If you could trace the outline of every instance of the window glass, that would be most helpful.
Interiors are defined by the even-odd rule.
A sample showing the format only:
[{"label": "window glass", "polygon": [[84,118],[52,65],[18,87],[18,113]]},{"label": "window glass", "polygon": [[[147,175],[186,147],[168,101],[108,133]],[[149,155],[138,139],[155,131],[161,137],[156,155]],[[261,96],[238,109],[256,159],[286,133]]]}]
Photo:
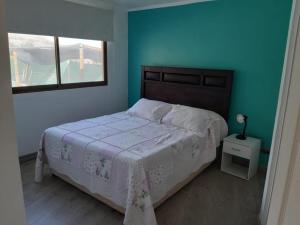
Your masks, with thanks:
[{"label": "window glass", "polygon": [[57,84],[56,64],[55,55],[55,41],[54,37],[37,35],[17,34],[13,33],[9,33],[9,46],[11,69],[11,78],[13,87],[18,87],[33,86],[42,85]]},{"label": "window glass", "polygon": [[104,61],[103,42],[101,41],[88,40],[68,38],[64,38],[60,37],[59,40],[60,65],[61,77],[61,84],[72,83],[87,82],[104,81]]}]

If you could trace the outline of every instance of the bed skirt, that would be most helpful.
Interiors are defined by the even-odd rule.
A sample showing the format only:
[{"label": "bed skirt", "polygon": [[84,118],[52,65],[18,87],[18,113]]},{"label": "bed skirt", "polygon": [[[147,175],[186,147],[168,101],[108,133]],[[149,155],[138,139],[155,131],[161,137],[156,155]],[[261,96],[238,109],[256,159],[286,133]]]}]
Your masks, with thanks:
[{"label": "bed skirt", "polygon": [[[50,169],[51,173],[56,176],[68,183],[74,186],[80,190],[88,194],[103,203],[109,206],[122,214],[125,214],[125,208],[116,204],[110,200],[98,194],[92,193],[85,187],[73,181],[68,177],[58,172],[53,169]],[[201,166],[199,170],[191,174],[191,175],[181,182],[175,185],[162,199],[155,203],[154,204],[154,208],[157,208],[186,185],[190,182],[207,168],[212,162],[210,162]]]}]

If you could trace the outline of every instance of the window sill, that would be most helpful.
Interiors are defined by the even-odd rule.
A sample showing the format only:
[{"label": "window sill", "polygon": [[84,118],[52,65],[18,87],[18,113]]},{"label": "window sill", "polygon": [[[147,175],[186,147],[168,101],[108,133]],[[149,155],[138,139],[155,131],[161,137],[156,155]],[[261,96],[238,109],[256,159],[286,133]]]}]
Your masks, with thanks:
[{"label": "window sill", "polygon": [[16,87],[12,88],[12,93],[15,94],[29,93],[36,92],[50,91],[61,90],[70,89],[83,88],[90,87],[103,86],[107,85],[107,81],[101,81],[97,82],[93,82],[77,83],[62,84],[58,85],[57,84],[51,85],[41,85],[37,86],[21,87]]}]

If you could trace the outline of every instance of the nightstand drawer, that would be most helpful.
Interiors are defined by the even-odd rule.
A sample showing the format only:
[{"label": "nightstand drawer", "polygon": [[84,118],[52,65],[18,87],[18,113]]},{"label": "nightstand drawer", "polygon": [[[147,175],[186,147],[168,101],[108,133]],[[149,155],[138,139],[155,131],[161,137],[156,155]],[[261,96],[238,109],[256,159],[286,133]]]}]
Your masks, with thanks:
[{"label": "nightstand drawer", "polygon": [[248,148],[244,146],[233,143],[228,142],[224,142],[223,151],[223,152],[238,156],[243,158],[247,158],[250,159],[251,155],[251,150]]}]

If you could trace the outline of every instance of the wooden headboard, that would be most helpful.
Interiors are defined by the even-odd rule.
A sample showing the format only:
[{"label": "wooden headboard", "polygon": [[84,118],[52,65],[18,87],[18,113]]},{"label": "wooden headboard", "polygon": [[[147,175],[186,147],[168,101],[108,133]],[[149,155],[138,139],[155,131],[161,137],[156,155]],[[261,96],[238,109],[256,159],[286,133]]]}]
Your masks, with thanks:
[{"label": "wooden headboard", "polygon": [[222,116],[227,120],[229,111],[231,91],[234,71],[230,70],[201,69],[197,68],[186,68],[166,67],[146,66],[142,66],[141,78],[141,97],[156,100],[177,104],[185,105],[210,110],[216,112]]}]

